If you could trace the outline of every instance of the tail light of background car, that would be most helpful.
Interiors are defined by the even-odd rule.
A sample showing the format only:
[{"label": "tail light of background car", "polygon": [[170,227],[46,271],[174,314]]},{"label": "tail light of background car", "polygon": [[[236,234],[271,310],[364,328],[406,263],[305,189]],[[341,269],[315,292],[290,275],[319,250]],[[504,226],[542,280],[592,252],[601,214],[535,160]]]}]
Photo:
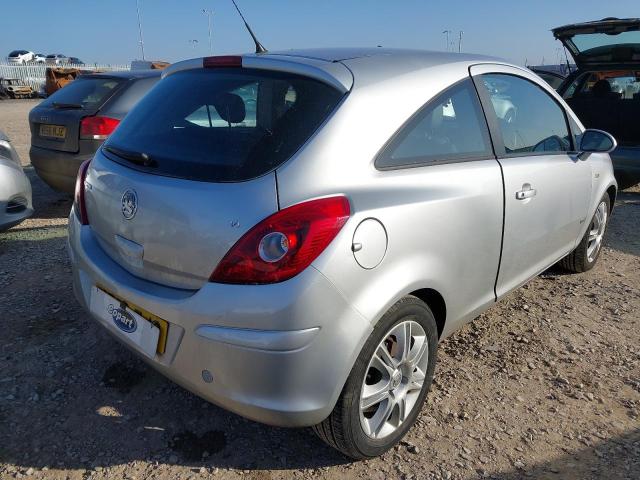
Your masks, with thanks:
[{"label": "tail light of background car", "polygon": [[90,116],[82,118],[80,125],[80,138],[83,139],[104,140],[112,133],[120,122],[120,120],[103,116]]},{"label": "tail light of background car", "polygon": [[79,169],[76,181],[74,199],[74,209],[77,216],[82,225],[88,225],[89,221],[86,208],[85,199],[85,182],[90,161],[91,160],[86,160],[81,165]]},{"label": "tail light of background car", "polygon": [[289,207],[274,214],[260,222],[239,239],[220,262],[210,278],[211,282],[241,284],[264,284],[281,282],[293,277],[309,266],[331,242],[339,232],[350,216],[350,207],[348,199],[343,196],[335,196],[305,202]]}]

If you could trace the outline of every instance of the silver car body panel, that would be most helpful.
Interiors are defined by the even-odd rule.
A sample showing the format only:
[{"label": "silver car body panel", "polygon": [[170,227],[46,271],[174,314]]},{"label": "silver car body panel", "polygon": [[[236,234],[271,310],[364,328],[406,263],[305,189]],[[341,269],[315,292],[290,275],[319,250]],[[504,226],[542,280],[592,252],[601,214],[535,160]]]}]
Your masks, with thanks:
[{"label": "silver car body panel", "polygon": [[23,170],[19,156],[4,133],[0,132],[0,232],[18,224],[33,214],[32,195],[31,185]]},{"label": "silver car body panel", "polygon": [[[296,153],[274,171],[250,181],[231,184],[195,182],[140,173],[117,164],[98,154],[89,170],[86,194],[90,225],[82,226],[73,210],[70,215],[69,243],[76,297],[87,308],[95,285],[171,323],[166,354],[144,359],[173,380],[206,399],[245,416],[265,423],[289,426],[313,425],[324,419],[333,408],[361,348],[382,315],[403,296],[427,289],[442,298],[446,306],[442,339],[492,305],[498,297],[525,282],[572,249],[585,230],[600,198],[615,184],[608,154],[589,154],[578,160],[569,155],[525,157],[503,160],[490,158],[381,171],[373,164],[378,153],[406,120],[441,91],[473,74],[489,71],[511,72],[536,82],[566,108],[565,104],[543,80],[528,71],[488,57],[427,52],[370,49],[286,52],[244,56],[242,61],[254,68],[259,63],[298,73],[313,66],[328,83],[339,83],[350,90],[336,111]],[[206,278],[226,251],[244,232],[271,213],[308,199],[345,194],[351,203],[351,217],[333,241],[305,271],[285,282],[267,285],[231,285],[206,282]],[[528,204],[512,204],[509,197],[526,182],[535,184],[540,193]],[[122,199],[127,189],[135,189],[139,202],[136,218],[128,220],[121,215]],[[137,250],[113,235],[144,246],[143,264],[125,259]],[[141,353],[112,324],[93,317],[132,350]],[[201,58],[168,68],[167,74],[180,68],[201,68]],[[132,251],[123,255],[115,249],[123,247]],[[567,111],[581,129],[580,121]]]}]

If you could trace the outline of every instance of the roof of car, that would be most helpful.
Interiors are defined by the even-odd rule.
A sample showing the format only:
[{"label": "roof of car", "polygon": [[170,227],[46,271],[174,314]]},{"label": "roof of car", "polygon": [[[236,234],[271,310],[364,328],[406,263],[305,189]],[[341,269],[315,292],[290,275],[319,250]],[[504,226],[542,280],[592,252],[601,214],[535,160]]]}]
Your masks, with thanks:
[{"label": "roof of car", "polygon": [[402,49],[375,47],[357,47],[355,48],[328,48],[306,49],[297,49],[269,52],[263,55],[282,55],[322,60],[330,62],[339,62],[357,59],[368,59],[372,62],[383,62],[390,58],[415,59],[421,59],[430,63],[442,63],[457,62],[465,58],[477,60],[495,60],[495,58],[481,55],[477,55],[412,49]]},{"label": "roof of car", "polygon": [[95,73],[91,73],[86,75],[87,76],[106,78],[106,77],[111,78],[134,79],[156,77],[160,77],[162,70],[154,69],[142,69],[140,70],[135,70],[115,71]]}]

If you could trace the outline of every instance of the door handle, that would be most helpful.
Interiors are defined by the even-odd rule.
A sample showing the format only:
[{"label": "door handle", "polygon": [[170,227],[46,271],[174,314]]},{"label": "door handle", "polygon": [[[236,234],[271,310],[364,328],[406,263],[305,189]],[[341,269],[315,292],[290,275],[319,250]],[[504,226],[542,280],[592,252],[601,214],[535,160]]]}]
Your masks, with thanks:
[{"label": "door handle", "polygon": [[517,200],[523,200],[531,198],[535,196],[537,192],[536,189],[531,188],[531,184],[524,184],[522,189],[521,191],[517,191],[515,194]]}]

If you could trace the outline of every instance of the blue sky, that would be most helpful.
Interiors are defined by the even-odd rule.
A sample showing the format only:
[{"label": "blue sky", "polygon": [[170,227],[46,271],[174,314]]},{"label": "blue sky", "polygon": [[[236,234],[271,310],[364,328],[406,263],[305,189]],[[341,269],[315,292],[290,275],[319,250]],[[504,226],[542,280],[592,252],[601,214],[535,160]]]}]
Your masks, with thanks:
[{"label": "blue sky", "polygon": [[[553,27],[575,22],[599,19],[609,16],[624,17],[640,16],[639,0],[481,0],[430,0],[380,1],[352,0],[281,0],[237,0],[247,19],[264,45],[271,50],[311,47],[340,46],[383,46],[444,50],[447,44],[442,30],[451,29],[457,51],[458,31],[463,30],[463,51],[495,55],[520,63],[539,64],[544,56],[545,63],[555,63],[558,58],[558,47],[549,30]],[[44,53],[60,53],[81,58],[87,62],[126,63],[140,57],[135,0],[24,0],[11,2],[4,0],[0,33],[0,55],[5,56],[10,50],[22,48]],[[208,54],[207,18],[200,12],[204,8],[213,9],[213,49],[215,54],[251,52],[252,44],[229,0],[140,0],[146,58],[173,61]]]}]

